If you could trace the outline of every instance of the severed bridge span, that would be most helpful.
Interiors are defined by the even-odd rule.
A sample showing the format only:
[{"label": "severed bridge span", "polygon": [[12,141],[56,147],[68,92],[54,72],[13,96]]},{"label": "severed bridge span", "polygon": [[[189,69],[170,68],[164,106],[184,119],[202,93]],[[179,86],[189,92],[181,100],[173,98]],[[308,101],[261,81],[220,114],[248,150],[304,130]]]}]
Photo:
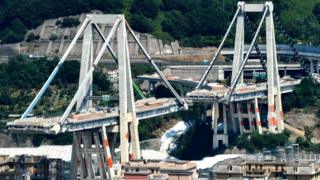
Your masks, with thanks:
[{"label": "severed bridge span", "polygon": [[[290,45],[286,46],[286,54],[297,59],[301,66],[318,73],[317,53],[310,58],[310,54],[300,53],[292,42],[278,18],[274,14],[274,5],[269,1],[263,4],[248,4],[244,2],[239,2],[233,18],[218,48],[203,75],[200,79],[183,79],[166,76],[159,68],[140,42],[123,15],[108,15],[88,14],[84,20],[77,33],[57,65],[34,99],[19,119],[7,123],[9,130],[18,133],[43,133],[59,135],[60,133],[73,132],[73,147],[71,171],[71,178],[90,179],[111,179],[115,176],[112,158],[113,140],[108,139],[115,139],[115,132],[120,134],[120,142],[121,164],[132,160],[141,158],[138,127],[139,121],[154,117],[185,110],[195,102],[210,104],[213,135],[213,148],[217,148],[223,144],[228,145],[228,131],[240,134],[246,133],[256,130],[260,133],[266,132],[275,133],[284,131],[284,124],[281,97],[282,93],[289,93],[293,91],[294,87],[300,83],[301,79],[280,78],[278,70],[278,58],[275,34],[275,22],[278,24],[287,38]],[[31,117],[32,111],[48,88],[70,53],[79,38],[83,38],[81,62],[78,88],[72,99],[62,115],[55,117]],[[132,81],[130,63],[128,39],[129,35],[133,38],[149,63],[156,70],[156,75],[146,75],[140,76],[145,80],[154,80],[161,81],[170,90],[174,98],[144,98],[134,101],[134,90],[141,94],[138,86]],[[119,106],[114,108],[108,108],[101,110],[96,109],[92,102],[95,98],[92,91],[93,73],[101,59],[102,55],[107,52],[111,54],[115,62],[118,74],[118,96]],[[211,82],[206,80],[211,71],[212,67],[220,54],[233,55],[231,83],[227,85],[216,82]],[[254,84],[247,84],[243,77],[244,70],[251,55],[259,58],[262,68],[267,75],[267,82]],[[190,86],[193,90],[187,93],[183,97],[171,86],[172,82]],[[235,40],[233,51],[228,48],[223,50],[225,42],[232,29],[235,25]],[[262,14],[258,27],[254,30],[248,18],[249,13]],[[97,51],[93,46],[93,38],[95,32],[104,41],[96,56]],[[252,35],[252,40],[248,47],[245,43],[245,25],[248,25]],[[265,26],[265,43],[262,51],[257,41],[262,30]],[[104,34],[98,25],[111,25],[112,27],[108,33]],[[116,48],[112,49],[109,42],[112,38],[116,39]],[[265,121],[261,115],[260,111],[266,111],[267,115]],[[223,123],[223,131],[217,129],[219,123]],[[97,158],[97,165],[92,162],[93,156]]]}]

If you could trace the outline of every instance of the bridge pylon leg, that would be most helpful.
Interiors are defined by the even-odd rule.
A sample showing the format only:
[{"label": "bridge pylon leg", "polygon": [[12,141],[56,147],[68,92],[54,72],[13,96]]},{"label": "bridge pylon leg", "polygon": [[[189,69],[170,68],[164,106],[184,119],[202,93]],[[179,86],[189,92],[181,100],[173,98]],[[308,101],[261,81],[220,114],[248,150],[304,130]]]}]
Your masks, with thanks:
[{"label": "bridge pylon leg", "polygon": [[237,124],[236,120],[234,116],[234,103],[230,102],[229,107],[229,111],[231,120],[232,130],[233,133],[237,133]]},{"label": "bridge pylon leg", "polygon": [[242,112],[241,107],[241,103],[239,102],[236,103],[237,108],[237,112],[238,116],[239,126],[240,134],[242,135],[244,132],[244,126]]},{"label": "bridge pylon leg", "polygon": [[310,63],[310,74],[314,73],[315,72],[314,63],[314,62],[311,58]]},{"label": "bridge pylon leg", "polygon": [[89,110],[92,106],[92,102],[89,100],[85,99],[86,96],[92,96],[92,92],[93,72],[89,72],[89,70],[93,63],[93,38],[92,31],[93,33],[92,27],[92,23],[90,22],[86,27],[84,30],[83,41],[83,45],[82,50],[80,67],[79,80],[79,87],[87,74],[88,75],[90,76],[86,86],[82,89],[80,89],[81,93],[78,98],[77,101],[76,107],[76,111]]},{"label": "bridge pylon leg", "polygon": [[106,130],[106,127],[104,126],[102,126],[101,131],[102,143],[104,154],[104,158],[108,173],[109,177],[114,177],[114,172],[113,165],[112,156],[110,148],[110,144],[108,138]]},{"label": "bridge pylon leg", "polygon": [[272,2],[266,2],[269,8],[269,12],[266,18],[266,39],[267,61],[267,70],[268,76],[267,80],[268,88],[268,126],[269,132],[273,133],[277,131],[283,131],[282,109],[282,105],[280,89],[280,80],[278,71],[277,56],[274,25],[273,16],[273,6]]},{"label": "bridge pylon leg", "polygon": [[[233,82],[240,68],[240,66],[242,62],[244,59],[244,39],[245,35],[244,30],[244,2],[239,2],[238,5],[239,7],[240,5],[241,9],[237,17],[235,41],[234,53],[232,69],[232,75],[231,82]],[[243,83],[243,72],[239,80],[239,83]]]},{"label": "bridge pylon leg", "polygon": [[255,115],[256,121],[257,130],[259,134],[262,134],[262,127],[261,123],[260,112],[258,103],[258,99],[259,98],[255,97],[254,102]]},{"label": "bridge pylon leg", "polygon": [[212,105],[212,120],[213,138],[213,150],[217,148],[222,145],[228,146],[228,142],[227,125],[227,112],[226,105],[224,104],[222,105],[223,113],[222,111],[223,119],[223,133],[222,133],[218,131],[219,117],[219,104],[218,102],[214,102]]},{"label": "bridge pylon leg", "polygon": [[136,116],[135,106],[134,101],[134,97],[132,85],[132,81],[130,64],[128,44],[126,28],[125,21],[121,21],[119,25],[117,33],[118,47],[118,52],[119,88],[119,105],[120,113],[119,117],[120,121],[120,141],[121,159],[121,163],[129,162],[129,129],[128,124],[130,121],[130,134],[132,149],[133,154],[130,156],[134,159],[139,159],[141,155],[140,154],[140,148],[138,132],[138,122]]},{"label": "bridge pylon leg", "polygon": [[138,125],[139,121],[137,120],[135,106],[133,90],[132,82],[131,69],[129,59],[129,51],[128,42],[126,43],[127,67],[127,72],[126,72],[129,84],[131,85],[128,86],[128,96],[130,112],[131,121],[130,126],[130,133],[132,152],[132,156],[131,154],[132,159],[139,159],[141,158],[140,145],[138,129]]},{"label": "bridge pylon leg", "polygon": [[315,62],[315,73],[319,74],[319,61],[317,59]]},{"label": "bridge pylon leg", "polygon": [[74,152],[72,160],[72,164],[76,166],[76,171],[71,174],[71,178],[77,178],[79,174],[80,180],[99,179],[106,180],[110,180],[114,177],[114,173],[112,165],[112,159],[109,147],[109,144],[105,127],[99,129],[85,130],[75,132],[74,134],[73,151]]},{"label": "bridge pylon leg", "polygon": [[251,102],[247,102],[247,108],[248,114],[249,124],[250,130],[251,132],[255,130],[254,121],[253,120],[252,113]]}]

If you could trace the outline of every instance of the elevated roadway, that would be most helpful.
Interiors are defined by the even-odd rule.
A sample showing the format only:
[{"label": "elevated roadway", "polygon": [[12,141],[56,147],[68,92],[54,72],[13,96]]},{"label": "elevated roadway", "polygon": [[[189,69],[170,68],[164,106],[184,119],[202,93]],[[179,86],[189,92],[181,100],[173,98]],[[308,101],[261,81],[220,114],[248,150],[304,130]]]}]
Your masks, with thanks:
[{"label": "elevated roadway", "polygon": [[[32,133],[39,133],[54,134],[66,132],[71,132],[88,129],[93,129],[105,126],[109,127],[113,126],[118,125],[119,121],[119,108],[112,108],[114,109],[99,110],[95,110],[83,113],[75,114],[70,115],[67,120],[67,123],[62,125],[62,131],[58,132],[54,131],[54,127],[59,124],[60,116],[46,118],[44,117],[29,117],[23,120],[19,119],[6,123],[9,130],[17,132]],[[176,112],[180,110],[179,106],[175,99],[171,98],[163,98],[161,99],[149,98],[147,99],[139,100],[135,103],[136,107],[137,119],[142,120],[171,113]]]},{"label": "elevated roadway", "polygon": [[[296,45],[295,46],[295,47],[301,56],[302,56],[309,59],[309,58],[315,60],[320,60],[320,47],[314,46]],[[289,45],[277,45],[277,54],[281,56],[293,56],[295,55],[292,49]],[[226,56],[229,55],[233,55],[234,53],[234,49],[232,48],[226,48],[221,51],[221,54]],[[266,46],[264,45],[259,45],[260,50],[263,55],[267,54],[266,53]],[[253,55],[257,55],[257,53],[254,48],[251,54]],[[245,45],[245,53],[248,51],[249,47],[250,46]]]},{"label": "elevated roadway", "polygon": [[[217,101],[221,102],[225,101],[225,97],[230,89],[231,88],[223,84],[215,83],[207,83],[203,85],[204,89],[195,90],[186,94],[186,97],[189,102],[210,102]],[[231,96],[231,102],[244,101],[248,100],[252,100],[257,97],[258,98],[267,98],[267,83],[260,83],[258,84],[239,84]],[[293,91],[296,85],[300,84],[301,79],[294,79],[285,77],[280,80],[281,93],[289,93]],[[178,76],[165,76],[171,82],[179,83],[184,86],[195,87],[198,83],[200,79],[188,78],[181,78]],[[151,81],[160,81],[160,77],[155,74],[152,75],[145,75],[139,76],[139,79]]]}]

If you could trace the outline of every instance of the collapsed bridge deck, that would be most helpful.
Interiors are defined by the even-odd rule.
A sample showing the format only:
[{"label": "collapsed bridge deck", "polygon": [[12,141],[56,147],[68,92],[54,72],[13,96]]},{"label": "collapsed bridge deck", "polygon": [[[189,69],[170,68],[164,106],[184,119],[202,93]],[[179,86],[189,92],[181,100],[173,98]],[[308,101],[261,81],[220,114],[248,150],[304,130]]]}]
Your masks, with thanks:
[{"label": "collapsed bridge deck", "polygon": [[[119,108],[111,108],[113,109],[99,110],[94,110],[90,112],[75,114],[70,115],[67,120],[67,123],[62,125],[62,132],[70,132],[87,129],[92,129],[97,128],[103,126],[114,126],[118,124],[119,118]],[[151,98],[139,100],[135,103],[137,118],[139,120],[150,118],[167,114],[179,111],[180,108],[175,99],[171,98],[163,98],[159,99]],[[59,124],[60,116],[46,118],[44,117],[29,117],[23,120],[19,119],[7,123],[7,125],[9,130],[19,132],[47,133],[50,134],[55,133],[51,130],[54,126]]]}]

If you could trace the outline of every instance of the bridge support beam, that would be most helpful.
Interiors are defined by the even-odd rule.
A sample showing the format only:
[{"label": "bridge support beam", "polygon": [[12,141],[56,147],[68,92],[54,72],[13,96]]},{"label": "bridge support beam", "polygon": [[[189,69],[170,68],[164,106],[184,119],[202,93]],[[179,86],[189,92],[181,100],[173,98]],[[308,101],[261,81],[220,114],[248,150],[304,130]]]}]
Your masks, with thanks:
[{"label": "bridge support beam", "polygon": [[219,111],[219,104],[218,102],[214,102],[212,105],[212,120],[213,138],[213,150],[214,150],[222,146],[228,146],[228,142],[227,125],[227,109],[225,104],[222,104],[222,108],[223,112],[222,111],[223,117],[223,131],[222,133],[218,131],[219,117],[220,112]]},{"label": "bridge support beam", "polygon": [[89,22],[84,31],[83,39],[83,43],[81,59],[80,67],[79,82],[79,87],[87,74],[90,76],[86,86],[82,89],[78,90],[81,91],[79,96],[77,100],[76,111],[79,112],[81,111],[90,109],[92,107],[92,103],[91,100],[88,100],[84,98],[87,96],[92,96],[92,83],[93,71],[89,72],[89,70],[93,63],[93,45],[92,24],[93,23]]},{"label": "bridge support beam", "polygon": [[[114,174],[112,166],[112,160],[108,141],[106,132],[104,127],[98,129],[86,130],[82,131],[78,131],[74,133],[73,150],[71,166],[78,170],[76,171],[72,170],[71,178],[76,177],[77,179],[77,172],[79,172],[80,178],[82,180],[97,179],[108,180],[113,178]],[[99,172],[98,174],[95,172]]]},{"label": "bridge support beam", "polygon": [[267,70],[268,76],[267,80],[268,88],[268,126],[269,132],[273,133],[277,131],[275,130],[282,131],[283,129],[283,120],[281,120],[282,116],[282,105],[280,89],[280,80],[278,71],[277,54],[276,47],[275,34],[273,16],[273,12],[274,8],[272,2],[265,2],[269,9],[269,12],[266,17],[266,39],[267,61]]},{"label": "bridge support beam", "polygon": [[240,134],[242,135],[244,132],[244,126],[242,113],[241,108],[241,103],[239,102],[236,103],[237,108],[237,112],[238,116],[239,126]]},{"label": "bridge support beam", "polygon": [[314,66],[314,62],[311,58],[310,63],[310,74],[314,73],[315,71]]},{"label": "bridge support beam", "polygon": [[262,127],[261,123],[260,112],[258,103],[258,99],[257,96],[254,100],[254,104],[255,114],[256,122],[257,130],[259,134],[262,134]]},{"label": "bridge support beam", "polygon": [[310,62],[309,65],[309,73],[311,76],[314,72],[315,73],[319,74],[319,61],[317,60],[310,59],[309,62]]},{"label": "bridge support beam", "polygon": [[117,33],[118,46],[119,80],[119,100],[120,116],[119,114],[120,122],[120,144],[121,158],[121,162],[124,163],[129,161],[129,132],[128,123],[131,122],[130,128],[131,136],[132,149],[133,153],[131,157],[135,159],[140,157],[140,147],[138,133],[138,122],[136,116],[132,83],[129,53],[127,37],[126,26],[123,16],[123,21],[119,25]]},{"label": "bridge support beam", "polygon": [[255,127],[253,119],[252,114],[251,102],[247,102],[246,104],[247,104],[248,117],[249,121],[249,127],[251,132],[255,130]]},{"label": "bridge support beam", "polygon": [[230,102],[229,107],[229,112],[231,120],[232,130],[233,133],[237,133],[237,124],[236,120],[234,116],[234,111],[235,111],[234,107],[234,103]]},{"label": "bridge support beam", "polygon": [[[244,28],[244,2],[238,2],[238,7],[240,7],[240,11],[237,17],[236,29],[235,42],[234,53],[232,69],[232,75],[231,82],[233,82],[240,68],[240,66],[244,58],[244,35],[245,37]],[[243,83],[243,73],[242,73],[240,78],[239,79],[239,83]]]}]

